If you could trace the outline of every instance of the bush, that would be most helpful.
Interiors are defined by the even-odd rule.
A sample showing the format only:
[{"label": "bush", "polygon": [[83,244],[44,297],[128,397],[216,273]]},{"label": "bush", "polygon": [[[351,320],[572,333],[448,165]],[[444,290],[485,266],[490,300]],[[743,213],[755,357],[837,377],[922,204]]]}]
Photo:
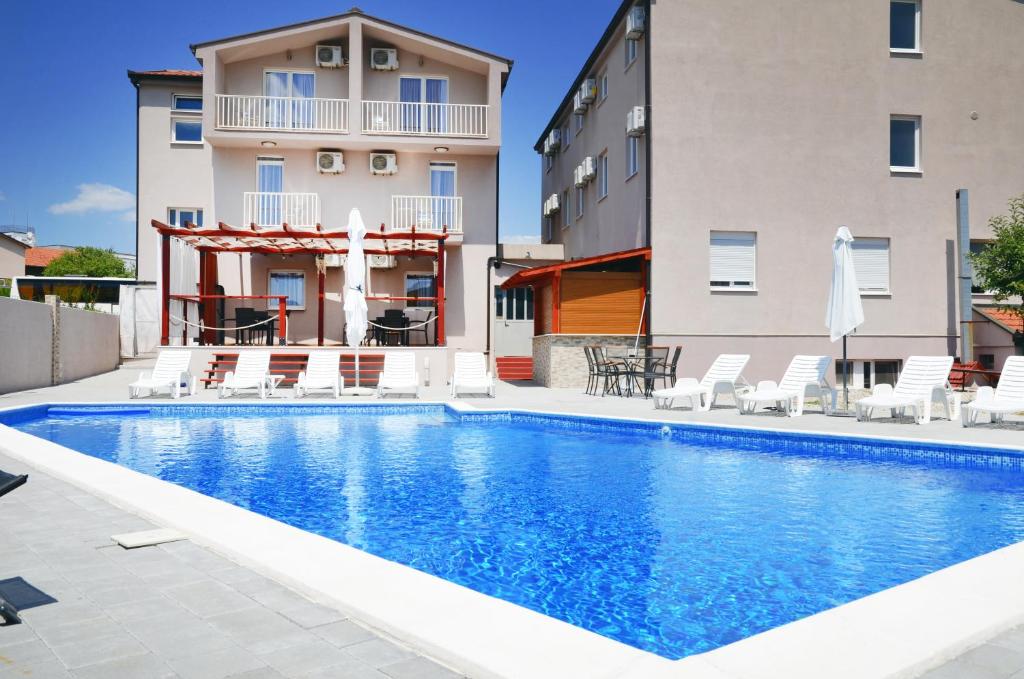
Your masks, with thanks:
[{"label": "bush", "polygon": [[94,277],[108,277],[131,278],[133,274],[125,265],[125,263],[110,250],[87,246],[83,246],[64,253],[48,264],[42,273],[47,276],[67,276],[72,275]]}]

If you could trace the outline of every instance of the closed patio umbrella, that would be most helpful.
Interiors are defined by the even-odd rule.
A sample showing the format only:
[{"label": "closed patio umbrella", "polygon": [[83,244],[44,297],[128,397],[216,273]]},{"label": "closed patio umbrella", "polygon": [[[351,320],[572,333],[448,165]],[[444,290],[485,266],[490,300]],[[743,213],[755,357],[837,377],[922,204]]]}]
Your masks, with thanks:
[{"label": "closed patio umbrella", "polygon": [[355,363],[356,385],[346,389],[342,392],[351,395],[366,395],[374,393],[371,389],[361,387],[360,383],[359,348],[368,328],[367,307],[365,296],[365,283],[366,265],[363,244],[366,229],[358,208],[353,208],[350,212],[348,226],[348,235],[349,247],[344,269],[345,277],[344,306],[346,321],[346,344],[355,349]]},{"label": "closed patio umbrella", "polygon": [[826,325],[829,329],[831,342],[843,339],[843,379],[844,413],[848,414],[847,335],[865,321],[851,248],[854,238],[847,227],[842,226],[837,230],[833,245],[833,267],[831,287],[826,314]]}]

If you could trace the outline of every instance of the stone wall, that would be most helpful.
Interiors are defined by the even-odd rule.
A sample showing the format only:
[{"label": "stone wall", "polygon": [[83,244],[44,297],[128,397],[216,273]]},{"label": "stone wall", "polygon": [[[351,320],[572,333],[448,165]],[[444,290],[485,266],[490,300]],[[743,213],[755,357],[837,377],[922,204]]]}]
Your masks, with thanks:
[{"label": "stone wall", "polygon": [[[599,345],[612,354],[622,354],[633,349],[636,337],[632,335],[585,335],[547,334],[533,337],[533,360],[534,382],[540,386],[559,388],[585,388],[588,377],[588,366],[583,349],[586,345]],[[640,347],[644,347],[644,339],[640,338]]]}]

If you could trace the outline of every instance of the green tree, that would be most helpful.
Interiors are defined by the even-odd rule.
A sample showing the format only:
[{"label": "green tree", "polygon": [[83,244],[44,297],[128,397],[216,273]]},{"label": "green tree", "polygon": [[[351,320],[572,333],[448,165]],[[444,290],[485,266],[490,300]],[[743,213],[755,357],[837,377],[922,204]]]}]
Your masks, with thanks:
[{"label": "green tree", "polygon": [[982,251],[969,255],[978,277],[984,289],[994,292],[994,300],[1009,310],[1024,316],[1024,307],[1019,300],[1024,296],[1024,195],[1009,201],[1009,213],[992,218],[989,223],[994,235],[993,239]]},{"label": "green tree", "polygon": [[44,270],[43,274],[47,276],[63,276],[74,275],[94,277],[109,277],[132,278],[133,272],[126,267],[124,262],[110,250],[87,246],[83,246],[66,252],[49,263]]}]

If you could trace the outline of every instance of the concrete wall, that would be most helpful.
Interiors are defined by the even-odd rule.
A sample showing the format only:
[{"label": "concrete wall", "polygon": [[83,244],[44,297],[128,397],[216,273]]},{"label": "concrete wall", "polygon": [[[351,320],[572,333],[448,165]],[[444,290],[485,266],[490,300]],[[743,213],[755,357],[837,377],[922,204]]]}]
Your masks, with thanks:
[{"label": "concrete wall", "polygon": [[5,236],[0,235],[0,278],[11,278],[25,274],[25,255],[26,247],[19,242]]},{"label": "concrete wall", "polygon": [[[633,349],[636,337],[627,335],[556,335],[548,334],[533,337],[533,378],[535,383],[541,386],[556,388],[583,388],[587,385],[588,373],[588,365],[583,347],[591,345],[602,346],[610,355],[623,354]],[[643,338],[640,338],[640,349],[644,346]]]},{"label": "concrete wall", "polygon": [[[315,53],[315,43],[310,42],[294,48],[231,63],[224,66],[224,80],[218,90],[225,94],[259,96],[264,95],[264,70],[294,70],[314,73],[314,98],[348,99],[349,70],[345,68],[329,69],[316,66]],[[336,40],[326,41],[335,44],[343,42],[341,35]],[[347,57],[347,49],[343,50]]]},{"label": "concrete wall", "polygon": [[58,310],[59,318],[59,331],[54,345],[59,347],[59,374],[61,383],[68,382],[117,369],[120,362],[120,337],[118,316],[109,314],[61,306]]},{"label": "concrete wall", "polygon": [[370,49],[377,46],[388,47],[389,43],[378,41],[368,41],[364,47],[363,70],[363,99],[371,101],[400,101],[399,82],[400,76],[423,76],[448,78],[448,102],[454,104],[488,104],[487,76],[465,70],[437,60],[424,57],[421,64],[420,56],[408,50],[398,48],[399,69],[394,71],[381,71],[370,69]]}]

